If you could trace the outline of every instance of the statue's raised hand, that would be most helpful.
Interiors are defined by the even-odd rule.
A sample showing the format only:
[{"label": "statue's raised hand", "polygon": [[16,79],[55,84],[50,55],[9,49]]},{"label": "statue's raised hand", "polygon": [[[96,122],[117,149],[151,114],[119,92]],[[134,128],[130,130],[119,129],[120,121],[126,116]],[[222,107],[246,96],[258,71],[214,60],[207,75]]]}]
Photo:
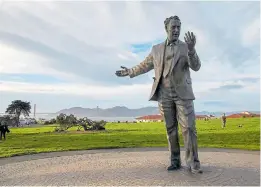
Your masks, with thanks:
[{"label": "statue's raised hand", "polygon": [[123,66],[120,67],[124,70],[120,70],[116,71],[116,73],[115,74],[120,77],[128,76],[129,74],[129,69]]},{"label": "statue's raised hand", "polygon": [[185,36],[184,39],[188,47],[189,52],[190,51],[193,51],[196,43],[196,38],[194,34],[193,33],[192,31],[190,34],[189,30],[186,34],[185,32]]}]

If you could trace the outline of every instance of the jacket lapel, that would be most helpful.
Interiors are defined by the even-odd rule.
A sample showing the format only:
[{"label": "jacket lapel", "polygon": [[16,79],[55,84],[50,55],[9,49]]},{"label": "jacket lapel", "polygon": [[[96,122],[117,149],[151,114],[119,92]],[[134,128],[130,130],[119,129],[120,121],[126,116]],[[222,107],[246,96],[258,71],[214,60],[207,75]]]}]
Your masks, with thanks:
[{"label": "jacket lapel", "polygon": [[160,78],[163,72],[164,67],[164,63],[165,53],[167,42],[167,40],[165,40],[165,42],[161,44],[160,49],[161,58],[160,63],[160,69],[161,67],[160,72]]}]

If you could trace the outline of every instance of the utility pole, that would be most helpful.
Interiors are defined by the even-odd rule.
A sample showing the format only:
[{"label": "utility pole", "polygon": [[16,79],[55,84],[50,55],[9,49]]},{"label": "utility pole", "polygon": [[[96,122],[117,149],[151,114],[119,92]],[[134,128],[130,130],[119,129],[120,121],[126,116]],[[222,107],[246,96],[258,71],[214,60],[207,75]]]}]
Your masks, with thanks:
[{"label": "utility pole", "polygon": [[34,104],[34,117],[35,119],[36,109],[36,104]]}]

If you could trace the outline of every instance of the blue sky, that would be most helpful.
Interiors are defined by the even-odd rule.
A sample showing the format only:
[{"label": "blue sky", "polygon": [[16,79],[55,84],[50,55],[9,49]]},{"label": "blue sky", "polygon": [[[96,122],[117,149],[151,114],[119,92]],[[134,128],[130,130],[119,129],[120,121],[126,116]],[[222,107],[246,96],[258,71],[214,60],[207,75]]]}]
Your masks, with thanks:
[{"label": "blue sky", "polygon": [[77,2],[70,1],[64,2],[29,2],[9,2],[0,0],[0,52],[0,112],[4,112],[11,100],[20,99],[25,100],[37,105],[37,112],[55,112],[61,109],[79,106],[91,108],[107,108],[115,106],[126,106],[130,108],[138,108],[148,106],[157,106],[157,103],[148,101],[154,75],[153,71],[135,78],[117,78],[114,73],[121,66],[132,67],[142,61],[150,51],[152,46],[163,41],[166,37],[164,26],[164,19],[170,16],[178,15],[182,23],[182,27],[180,39],[183,40],[184,33],[188,31],[194,32],[197,38],[196,50],[202,62],[201,71],[191,73],[195,95],[195,110],[201,111],[259,110],[260,100],[260,2],[213,2],[209,1],[193,2]]}]

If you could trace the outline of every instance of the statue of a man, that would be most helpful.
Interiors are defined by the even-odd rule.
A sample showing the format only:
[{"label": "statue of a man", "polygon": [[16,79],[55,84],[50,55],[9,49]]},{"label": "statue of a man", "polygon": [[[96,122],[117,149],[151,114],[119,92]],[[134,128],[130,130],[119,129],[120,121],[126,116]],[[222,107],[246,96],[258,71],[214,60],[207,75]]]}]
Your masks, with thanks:
[{"label": "statue of a man", "polygon": [[143,62],[129,69],[125,67],[121,67],[123,70],[116,71],[116,75],[120,77],[129,76],[132,78],[145,73],[153,69],[155,72],[155,77],[149,101],[158,101],[160,111],[165,121],[170,154],[170,161],[171,163],[167,170],[175,170],[180,169],[181,165],[180,150],[178,131],[178,122],[180,124],[184,140],[185,154],[185,159],[188,169],[193,173],[201,173],[200,162],[198,156],[197,133],[196,129],[194,105],[193,101],[195,97],[193,92],[190,74],[190,68],[195,71],[199,70],[201,66],[201,63],[195,49],[196,40],[195,35],[191,32],[186,33],[184,38],[185,42],[182,42],[179,38],[181,27],[181,22],[178,16],[171,16],[164,21],[167,38],[164,42],[153,46],[150,53]]}]

